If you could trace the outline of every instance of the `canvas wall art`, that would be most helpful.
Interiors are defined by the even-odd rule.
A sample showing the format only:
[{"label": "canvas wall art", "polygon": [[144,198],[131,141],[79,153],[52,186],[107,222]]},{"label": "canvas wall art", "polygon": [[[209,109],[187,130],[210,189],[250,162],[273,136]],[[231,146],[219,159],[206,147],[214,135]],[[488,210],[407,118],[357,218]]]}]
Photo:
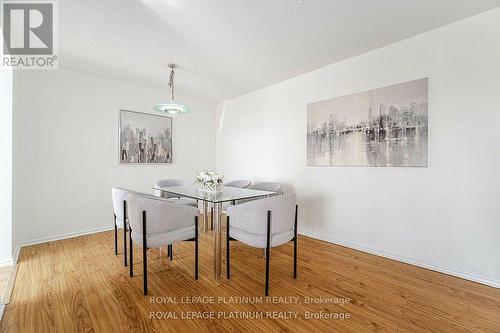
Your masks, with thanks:
[{"label": "canvas wall art", "polygon": [[156,115],[124,110],[120,110],[120,120],[119,141],[120,143],[119,156],[120,163],[131,164],[135,164],[139,163],[144,164],[172,163],[172,118]]},{"label": "canvas wall art", "polygon": [[322,101],[309,104],[307,112],[307,164],[313,166],[362,166],[385,167],[427,167],[428,137],[428,78],[412,81]]}]

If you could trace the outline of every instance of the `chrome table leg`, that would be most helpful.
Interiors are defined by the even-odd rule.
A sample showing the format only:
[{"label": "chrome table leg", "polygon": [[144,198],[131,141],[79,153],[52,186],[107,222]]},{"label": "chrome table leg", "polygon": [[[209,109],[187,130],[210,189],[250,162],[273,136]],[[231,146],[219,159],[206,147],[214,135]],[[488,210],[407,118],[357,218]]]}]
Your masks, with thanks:
[{"label": "chrome table leg", "polygon": [[222,203],[214,203],[214,222],[213,220],[214,228],[214,277],[216,280],[220,279],[222,275],[221,268],[221,242],[222,234],[221,221],[222,207]]},{"label": "chrome table leg", "polygon": [[207,201],[203,201],[202,206],[203,204],[203,232],[205,232],[207,231],[208,221],[208,205]]}]

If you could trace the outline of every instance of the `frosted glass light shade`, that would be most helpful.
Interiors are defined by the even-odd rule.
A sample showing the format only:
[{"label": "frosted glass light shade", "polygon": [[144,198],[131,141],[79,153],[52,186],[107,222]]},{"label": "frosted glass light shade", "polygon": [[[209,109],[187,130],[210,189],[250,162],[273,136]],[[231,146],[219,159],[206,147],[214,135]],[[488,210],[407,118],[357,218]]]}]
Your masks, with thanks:
[{"label": "frosted glass light shade", "polygon": [[159,104],[153,107],[153,111],[154,110],[158,112],[161,112],[170,114],[187,113],[191,111],[190,108],[184,105],[175,103],[165,103],[163,104]]}]

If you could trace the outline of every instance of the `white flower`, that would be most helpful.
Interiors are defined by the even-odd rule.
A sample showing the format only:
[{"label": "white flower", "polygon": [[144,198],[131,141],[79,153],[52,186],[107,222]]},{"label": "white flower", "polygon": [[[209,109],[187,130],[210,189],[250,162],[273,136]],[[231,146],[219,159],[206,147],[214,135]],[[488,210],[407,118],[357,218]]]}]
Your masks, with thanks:
[{"label": "white flower", "polygon": [[202,170],[196,174],[196,183],[198,183],[201,185],[212,185],[216,184],[224,182],[223,181],[223,175],[220,174],[214,171],[208,170]]}]

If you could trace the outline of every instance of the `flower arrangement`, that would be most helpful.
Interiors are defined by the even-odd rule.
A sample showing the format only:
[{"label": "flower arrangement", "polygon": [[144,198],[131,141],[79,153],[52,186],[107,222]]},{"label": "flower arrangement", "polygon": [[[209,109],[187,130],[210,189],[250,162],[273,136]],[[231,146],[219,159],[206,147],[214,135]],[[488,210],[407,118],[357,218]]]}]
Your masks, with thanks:
[{"label": "flower arrangement", "polygon": [[223,175],[220,174],[214,171],[207,170],[203,170],[196,174],[196,183],[200,184],[200,190],[210,192],[222,192]]}]

